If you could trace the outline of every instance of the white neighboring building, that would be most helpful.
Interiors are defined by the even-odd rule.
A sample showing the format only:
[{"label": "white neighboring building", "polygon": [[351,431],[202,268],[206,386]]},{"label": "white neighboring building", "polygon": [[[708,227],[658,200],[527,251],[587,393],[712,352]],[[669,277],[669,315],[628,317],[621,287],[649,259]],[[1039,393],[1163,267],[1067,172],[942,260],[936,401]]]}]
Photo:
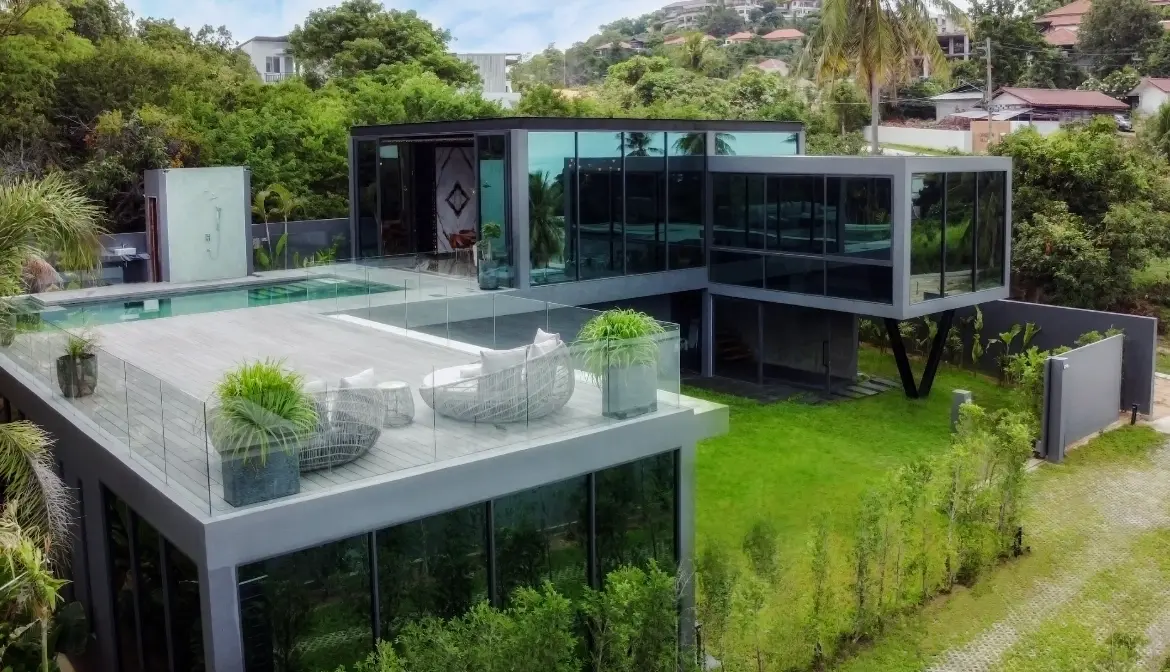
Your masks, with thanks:
[{"label": "white neighboring building", "polygon": [[726,5],[727,8],[736,12],[744,22],[750,22],[752,11],[758,8],[760,4],[759,0],[729,0]]},{"label": "white neighboring building", "polygon": [[984,100],[985,94],[981,89],[972,85],[964,85],[947,92],[930,98],[934,105],[936,113],[936,120],[941,120],[953,114],[974,109]]},{"label": "white neighboring building", "polygon": [[702,20],[707,11],[715,7],[715,3],[711,0],[680,0],[667,5],[662,9],[664,21],[663,30],[674,30],[680,28],[695,28]]},{"label": "white neighboring building", "polygon": [[1170,78],[1155,78],[1147,77],[1141,79],[1140,84],[1128,93],[1130,97],[1137,97],[1137,103],[1133,110],[1144,115],[1153,115],[1170,97]]},{"label": "white neighboring building", "polygon": [[289,44],[287,35],[274,37],[256,36],[239,45],[238,49],[248,55],[261,78],[267,83],[276,82],[297,74],[298,66],[293,56],[289,54]]},{"label": "white neighboring building", "polygon": [[512,88],[510,77],[510,68],[520,60],[520,54],[500,53],[455,53],[456,57],[475,66],[479,72],[483,93],[512,93]]}]

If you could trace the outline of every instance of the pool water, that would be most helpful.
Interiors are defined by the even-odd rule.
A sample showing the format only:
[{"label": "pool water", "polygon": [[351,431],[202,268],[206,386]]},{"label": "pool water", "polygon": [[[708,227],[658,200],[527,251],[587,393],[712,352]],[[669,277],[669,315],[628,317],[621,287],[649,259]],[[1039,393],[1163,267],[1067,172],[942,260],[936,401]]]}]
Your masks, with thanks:
[{"label": "pool water", "polygon": [[334,277],[317,277],[244,287],[204,290],[146,298],[122,299],[101,302],[81,303],[49,308],[40,313],[42,320],[66,327],[89,326],[221,311],[226,310],[326,299],[342,298],[397,291],[402,288],[390,285]]}]

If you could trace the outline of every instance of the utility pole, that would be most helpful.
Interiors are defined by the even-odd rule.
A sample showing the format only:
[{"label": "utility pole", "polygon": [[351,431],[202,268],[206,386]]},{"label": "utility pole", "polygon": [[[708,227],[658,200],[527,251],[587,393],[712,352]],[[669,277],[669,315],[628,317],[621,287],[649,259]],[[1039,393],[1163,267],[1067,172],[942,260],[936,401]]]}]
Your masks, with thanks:
[{"label": "utility pole", "polygon": [[991,42],[989,36],[985,40],[986,77],[985,108],[988,113],[988,122],[990,125],[991,119],[991,108],[990,110],[992,91],[992,76],[991,53]]}]

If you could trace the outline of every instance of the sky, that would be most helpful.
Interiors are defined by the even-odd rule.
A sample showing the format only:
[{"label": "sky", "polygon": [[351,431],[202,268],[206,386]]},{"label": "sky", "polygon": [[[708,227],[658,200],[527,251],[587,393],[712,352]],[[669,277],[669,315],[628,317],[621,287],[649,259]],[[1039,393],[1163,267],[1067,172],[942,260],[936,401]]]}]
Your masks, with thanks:
[{"label": "sky", "polygon": [[[525,53],[543,50],[550,42],[564,48],[595,33],[599,25],[625,17],[635,17],[659,8],[671,0],[395,0],[383,3],[389,8],[403,10],[415,9],[422,16],[436,25],[449,30],[453,38],[451,49],[457,52],[507,52]],[[340,0],[127,0],[126,5],[139,17],[173,18],[180,25],[196,29],[205,24],[226,25],[238,43],[257,35],[272,36],[286,34],[297,24],[302,23],[311,10],[339,4]]]}]

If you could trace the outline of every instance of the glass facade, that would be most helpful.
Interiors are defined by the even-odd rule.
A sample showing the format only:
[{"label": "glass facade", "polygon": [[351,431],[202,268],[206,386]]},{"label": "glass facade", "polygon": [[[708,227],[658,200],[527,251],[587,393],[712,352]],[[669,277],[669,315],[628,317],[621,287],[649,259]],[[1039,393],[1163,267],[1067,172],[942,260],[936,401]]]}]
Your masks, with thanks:
[{"label": "glass facade", "polygon": [[378,143],[372,140],[359,140],[354,143],[354,158],[356,177],[357,223],[357,241],[359,256],[364,258],[377,256],[381,254],[378,219],[379,186],[378,181]]},{"label": "glass facade", "polygon": [[711,282],[888,304],[893,303],[892,220],[892,179],[888,177],[846,177],[815,175],[777,175],[714,173],[713,179],[714,217],[709,275]]},{"label": "glass facade", "polygon": [[371,651],[375,632],[382,639],[394,637],[407,623],[426,616],[454,617],[483,600],[503,607],[514,589],[550,581],[564,596],[580,597],[585,586],[599,587],[606,573],[625,564],[643,564],[652,559],[669,572],[677,566],[678,483],[676,450],[629,464],[551,484],[314,548],[237,568],[246,672],[330,672],[364,657]]},{"label": "glass facade", "polygon": [[530,277],[531,284],[545,284],[704,266],[704,186],[706,133],[600,132],[532,132],[528,134]]},{"label": "glass facade", "polygon": [[198,574],[195,564],[113,493],[105,491],[106,546],[109,556],[110,584],[114,602],[114,620],[115,650],[120,672],[197,672],[205,669],[204,661]]},{"label": "glass facade", "polygon": [[914,303],[986,289],[1005,286],[1004,260],[1006,240],[1006,174],[1002,172],[916,173],[911,178],[910,301]]},{"label": "glass facade", "polygon": [[798,155],[798,134],[791,132],[716,132],[715,137],[714,155],[722,156],[769,157]]},{"label": "glass facade", "polygon": [[482,240],[483,226],[490,223],[500,225],[501,237],[492,241],[492,257],[491,261],[480,259],[481,273],[491,273],[496,275],[499,286],[512,287],[513,267],[510,242],[512,238],[508,214],[509,196],[507,186],[507,136],[502,134],[476,136],[477,167],[479,179],[478,200],[478,219],[477,240]]}]

